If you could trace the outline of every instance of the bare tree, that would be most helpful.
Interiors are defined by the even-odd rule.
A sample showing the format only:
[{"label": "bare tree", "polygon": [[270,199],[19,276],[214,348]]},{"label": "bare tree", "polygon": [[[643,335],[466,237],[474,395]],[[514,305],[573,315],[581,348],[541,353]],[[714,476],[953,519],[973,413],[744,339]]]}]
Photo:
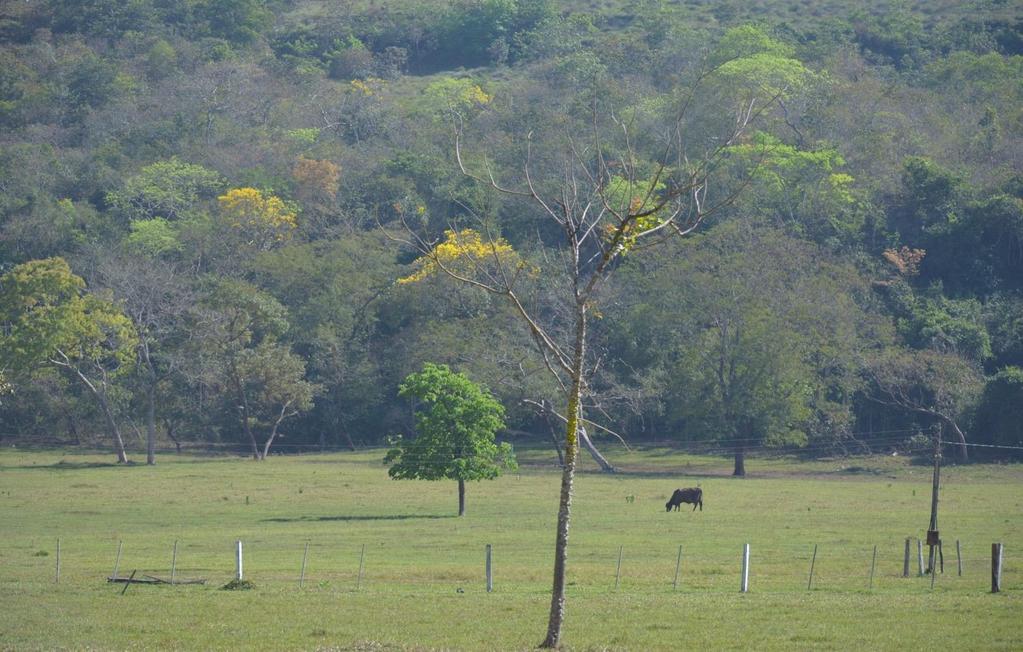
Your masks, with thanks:
[{"label": "bare tree", "polygon": [[123,301],[124,312],[131,320],[138,334],[137,351],[137,366],[145,397],[145,411],[147,455],[147,464],[155,465],[156,416],[157,396],[160,386],[177,367],[176,356],[169,354],[175,345],[174,339],[180,337],[180,326],[188,310],[195,303],[192,293],[174,265],[161,260],[128,256],[118,257],[104,257],[97,255],[96,275],[101,284],[111,289],[116,296]]},{"label": "bare tree", "polygon": [[869,380],[874,388],[869,398],[877,403],[914,413],[933,420],[952,434],[958,444],[960,460],[968,460],[966,436],[960,425],[963,416],[980,398],[984,385],[983,375],[971,362],[959,355],[929,350],[914,351],[892,350],[878,357],[866,367]]},{"label": "bare tree", "polygon": [[[592,446],[585,429],[586,413],[600,407],[588,404],[588,381],[599,362],[589,355],[587,345],[591,316],[600,309],[601,291],[626,254],[633,255],[668,238],[692,233],[718,208],[731,201],[743,185],[715,201],[710,201],[710,182],[723,157],[761,110],[754,100],[739,107],[725,136],[717,138],[687,138],[686,118],[695,90],[669,125],[654,133],[644,127],[645,147],[659,152],[651,157],[642,155],[634,138],[635,118],[622,119],[611,108],[594,106],[588,136],[581,139],[573,134],[545,134],[543,152],[550,167],[538,177],[533,134],[527,134],[521,177],[512,184],[499,180],[486,158],[474,166],[467,162],[462,128],[456,135],[455,154],[461,173],[501,195],[530,203],[537,216],[542,261],[526,261],[481,218],[479,230],[448,230],[442,243],[428,239],[407,218],[403,220],[409,244],[421,254],[418,271],[404,281],[413,281],[438,271],[457,281],[505,298],[527,327],[546,365],[565,397],[565,451],[558,512],[552,597],[548,628],[542,647],[559,647],[564,616],[567,552],[573,487],[579,444]],[[567,324],[558,324],[529,291],[532,279],[540,277],[541,273],[561,280],[554,286],[564,292],[555,301],[568,317]]]}]

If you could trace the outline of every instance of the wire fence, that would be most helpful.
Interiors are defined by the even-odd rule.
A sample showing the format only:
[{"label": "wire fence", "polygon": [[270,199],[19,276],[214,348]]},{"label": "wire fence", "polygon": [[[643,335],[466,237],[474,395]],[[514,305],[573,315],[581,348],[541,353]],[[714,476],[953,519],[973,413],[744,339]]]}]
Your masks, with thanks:
[{"label": "wire fence", "polygon": [[[645,438],[631,441],[629,445],[641,449],[655,447],[668,448],[680,454],[729,456],[741,449],[745,454],[756,456],[831,454],[875,454],[880,451],[922,452],[930,454],[934,449],[930,442],[911,441],[911,436],[919,433],[919,429],[896,429],[854,434],[851,438],[832,441],[815,441],[803,446],[770,446],[763,444],[761,438],[735,438],[704,440],[655,439]],[[241,455],[252,454],[251,443],[239,441],[183,440],[179,446],[173,446],[161,439],[156,448],[156,454],[169,454],[178,452]],[[272,452],[279,454],[323,453],[382,450],[385,445],[379,442],[351,445],[334,441],[327,443],[301,443],[279,440],[273,443]],[[6,444],[28,449],[62,447],[60,446],[94,449],[98,452],[107,452],[104,436],[91,437],[86,441],[72,441],[52,438],[24,437],[12,433],[0,434],[0,439]],[[943,441],[942,446],[945,451],[953,451],[962,447],[1003,451],[1023,451],[1023,445],[986,444],[966,442]],[[531,448],[544,449],[545,436],[537,435],[528,441]],[[126,442],[130,451],[139,454],[144,441],[140,438],[136,441]],[[855,437],[870,436],[861,440]]]},{"label": "wire fence", "polygon": [[[72,537],[4,546],[0,557],[28,559],[22,564],[5,563],[0,573],[0,582],[64,585],[94,584],[133,576],[136,581],[182,584],[204,580],[206,585],[219,587],[240,576],[256,585],[309,590],[436,593],[485,591],[488,585],[504,593],[534,593],[549,590],[553,549],[536,546],[434,542],[427,544],[392,539],[360,542],[318,539],[286,540],[253,536],[220,542],[169,540],[163,545],[126,540],[100,541]],[[917,592],[923,590],[985,592],[992,591],[992,543],[944,541],[942,566],[936,553],[934,576],[929,573],[929,548],[913,536],[906,541],[887,541],[874,546],[840,541],[783,544],[738,541],[726,546],[710,546],[701,542],[649,545],[632,542],[615,545],[576,543],[569,548],[569,591],[576,593],[617,591],[638,593],[725,592],[742,590],[743,545],[749,543],[748,584],[749,592],[860,591]],[[1011,552],[1022,548],[1023,542],[1011,542],[1001,555],[1000,590],[1023,590],[1023,562]]]}]

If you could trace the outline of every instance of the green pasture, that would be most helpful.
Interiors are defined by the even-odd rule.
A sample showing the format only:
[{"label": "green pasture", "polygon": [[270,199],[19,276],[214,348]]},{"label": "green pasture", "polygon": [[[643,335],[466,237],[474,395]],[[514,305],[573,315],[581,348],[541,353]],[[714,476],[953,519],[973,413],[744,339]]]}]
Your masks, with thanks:
[{"label": "green pasture", "polygon": [[[234,457],[207,458],[161,455],[155,467],[112,465],[110,455],[3,449],[0,460],[0,649],[327,649],[332,650],[529,649],[542,640],[546,624],[559,473],[547,449],[522,451],[521,472],[467,487],[467,516],[458,519],[455,482],[389,481],[380,450],[326,455],[280,456],[261,463]],[[788,459],[748,459],[749,478],[732,479],[728,458],[687,456],[659,449],[613,453],[621,473],[602,476],[585,460],[577,481],[570,538],[568,612],[563,639],[569,649],[1023,649],[1023,467],[980,465],[944,468],[939,522],[945,545],[945,574],[917,577],[915,537],[923,537],[929,515],[931,468],[890,457],[801,462]],[[176,578],[207,578],[207,585],[124,585],[107,583],[121,541],[120,575],[168,577],[177,540]],[[705,511],[665,513],[664,503],[673,488],[698,484],[705,490]],[[244,541],[244,577],[256,585],[253,591],[220,591],[235,573],[234,541]],[[990,543],[1006,544],[1002,594],[990,594]],[[751,544],[750,593],[738,592],[742,544]],[[485,544],[493,545],[494,592],[486,593],[484,569]],[[911,578],[901,578],[905,537],[914,537]],[[806,590],[813,545],[818,545],[813,588]],[[961,541],[964,573],[958,577],[955,540]],[[679,546],[683,548],[677,588],[673,587]],[[62,547],[59,584],[56,577],[57,539]],[[874,545],[878,551],[872,589],[870,573]],[[308,544],[304,584],[300,586],[302,561]]]}]

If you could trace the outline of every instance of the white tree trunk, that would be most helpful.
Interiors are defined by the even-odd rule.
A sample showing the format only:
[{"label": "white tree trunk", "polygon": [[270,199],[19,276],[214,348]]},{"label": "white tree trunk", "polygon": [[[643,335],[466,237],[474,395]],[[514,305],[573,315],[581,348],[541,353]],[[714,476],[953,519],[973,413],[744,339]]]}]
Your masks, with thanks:
[{"label": "white tree trunk", "polygon": [[603,472],[610,473],[616,472],[615,467],[609,463],[592,442],[587,433],[585,427],[580,426],[578,435],[582,446],[588,451],[591,456],[597,463]]}]

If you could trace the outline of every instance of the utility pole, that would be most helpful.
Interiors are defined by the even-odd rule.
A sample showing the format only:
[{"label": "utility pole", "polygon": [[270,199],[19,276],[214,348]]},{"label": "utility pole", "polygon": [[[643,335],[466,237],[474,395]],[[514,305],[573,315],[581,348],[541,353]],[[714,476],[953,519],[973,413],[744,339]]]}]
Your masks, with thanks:
[{"label": "utility pole", "polygon": [[940,479],[941,448],[942,446],[941,425],[937,425],[935,439],[934,462],[932,482],[932,494],[930,520],[927,536],[927,543],[929,548],[928,571],[933,575],[935,571],[935,548],[937,548],[941,570],[943,574],[943,557],[937,519]]}]

